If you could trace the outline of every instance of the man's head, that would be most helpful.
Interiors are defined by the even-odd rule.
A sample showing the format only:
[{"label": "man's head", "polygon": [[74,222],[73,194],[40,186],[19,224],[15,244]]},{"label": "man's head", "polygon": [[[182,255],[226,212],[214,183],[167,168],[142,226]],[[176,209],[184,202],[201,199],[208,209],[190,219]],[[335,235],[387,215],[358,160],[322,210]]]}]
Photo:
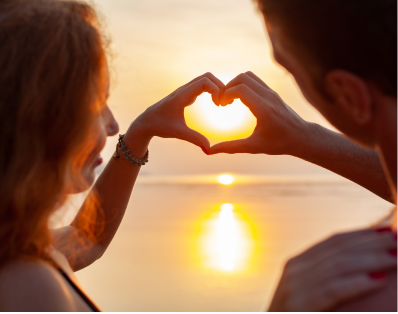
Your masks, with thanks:
[{"label": "man's head", "polygon": [[357,141],[368,146],[375,146],[374,130],[375,117],[382,108],[374,108],[383,99],[396,99],[397,91],[397,39],[396,14],[397,0],[258,0],[260,10],[263,14],[273,47],[275,59],[293,75],[307,100],[323,114],[333,125]]}]

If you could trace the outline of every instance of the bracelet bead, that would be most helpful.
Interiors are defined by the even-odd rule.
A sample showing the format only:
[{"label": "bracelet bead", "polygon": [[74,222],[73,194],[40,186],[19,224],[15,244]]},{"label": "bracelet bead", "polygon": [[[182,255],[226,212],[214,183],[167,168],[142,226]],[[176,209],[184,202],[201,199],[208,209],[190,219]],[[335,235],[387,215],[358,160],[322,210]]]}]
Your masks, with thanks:
[{"label": "bracelet bead", "polygon": [[124,136],[124,134],[119,134],[119,138],[118,143],[117,143],[115,152],[113,155],[113,159],[116,160],[120,158],[118,151],[118,147],[120,149],[127,160],[131,163],[137,166],[142,166],[149,162],[149,152],[148,148],[147,151],[143,158],[139,159],[135,157],[132,156],[126,144],[123,140]]}]

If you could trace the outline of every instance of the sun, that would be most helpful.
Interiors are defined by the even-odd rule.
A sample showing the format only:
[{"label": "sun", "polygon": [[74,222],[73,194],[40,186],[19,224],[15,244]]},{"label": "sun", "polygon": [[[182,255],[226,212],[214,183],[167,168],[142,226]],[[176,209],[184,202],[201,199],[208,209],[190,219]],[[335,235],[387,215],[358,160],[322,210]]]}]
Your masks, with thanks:
[{"label": "sun", "polygon": [[224,107],[220,106],[215,106],[212,100],[210,95],[204,95],[200,100],[201,109],[205,116],[207,121],[215,128],[222,130],[227,130],[235,128],[245,122],[250,114],[248,108],[239,100],[235,100],[233,104]]},{"label": "sun", "polygon": [[[198,131],[211,140],[221,140],[221,141],[247,137],[252,133],[256,125],[256,119],[247,107],[238,99],[231,104],[224,107],[215,105],[212,100],[210,94],[204,93],[198,97],[195,103],[185,109],[185,117],[187,125],[191,128]],[[215,75],[226,84],[235,76],[232,75]]]},{"label": "sun", "polygon": [[232,175],[228,174],[222,174],[217,177],[217,181],[221,184],[226,185],[232,185],[230,184],[234,183],[235,179]]}]

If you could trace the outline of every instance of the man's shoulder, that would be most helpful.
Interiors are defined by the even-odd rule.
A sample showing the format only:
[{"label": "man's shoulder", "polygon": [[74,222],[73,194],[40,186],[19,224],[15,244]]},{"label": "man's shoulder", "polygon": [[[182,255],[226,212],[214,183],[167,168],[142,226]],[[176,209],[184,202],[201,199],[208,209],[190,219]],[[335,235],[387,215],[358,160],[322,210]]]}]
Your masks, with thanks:
[{"label": "man's shoulder", "polygon": [[4,265],[0,270],[0,311],[69,311],[73,310],[73,302],[64,281],[58,271],[48,264],[42,261],[34,260],[17,260]]}]

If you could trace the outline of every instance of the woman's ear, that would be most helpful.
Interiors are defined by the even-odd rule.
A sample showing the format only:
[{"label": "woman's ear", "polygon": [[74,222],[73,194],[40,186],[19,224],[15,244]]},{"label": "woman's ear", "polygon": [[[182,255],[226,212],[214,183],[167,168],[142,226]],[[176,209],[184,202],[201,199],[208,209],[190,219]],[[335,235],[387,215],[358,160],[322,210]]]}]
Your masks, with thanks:
[{"label": "woman's ear", "polygon": [[353,121],[359,125],[366,125],[372,120],[373,116],[372,99],[366,81],[362,78],[350,72],[343,70],[333,70],[328,72],[325,79],[326,87],[328,92],[334,101],[334,104],[339,106]]}]

